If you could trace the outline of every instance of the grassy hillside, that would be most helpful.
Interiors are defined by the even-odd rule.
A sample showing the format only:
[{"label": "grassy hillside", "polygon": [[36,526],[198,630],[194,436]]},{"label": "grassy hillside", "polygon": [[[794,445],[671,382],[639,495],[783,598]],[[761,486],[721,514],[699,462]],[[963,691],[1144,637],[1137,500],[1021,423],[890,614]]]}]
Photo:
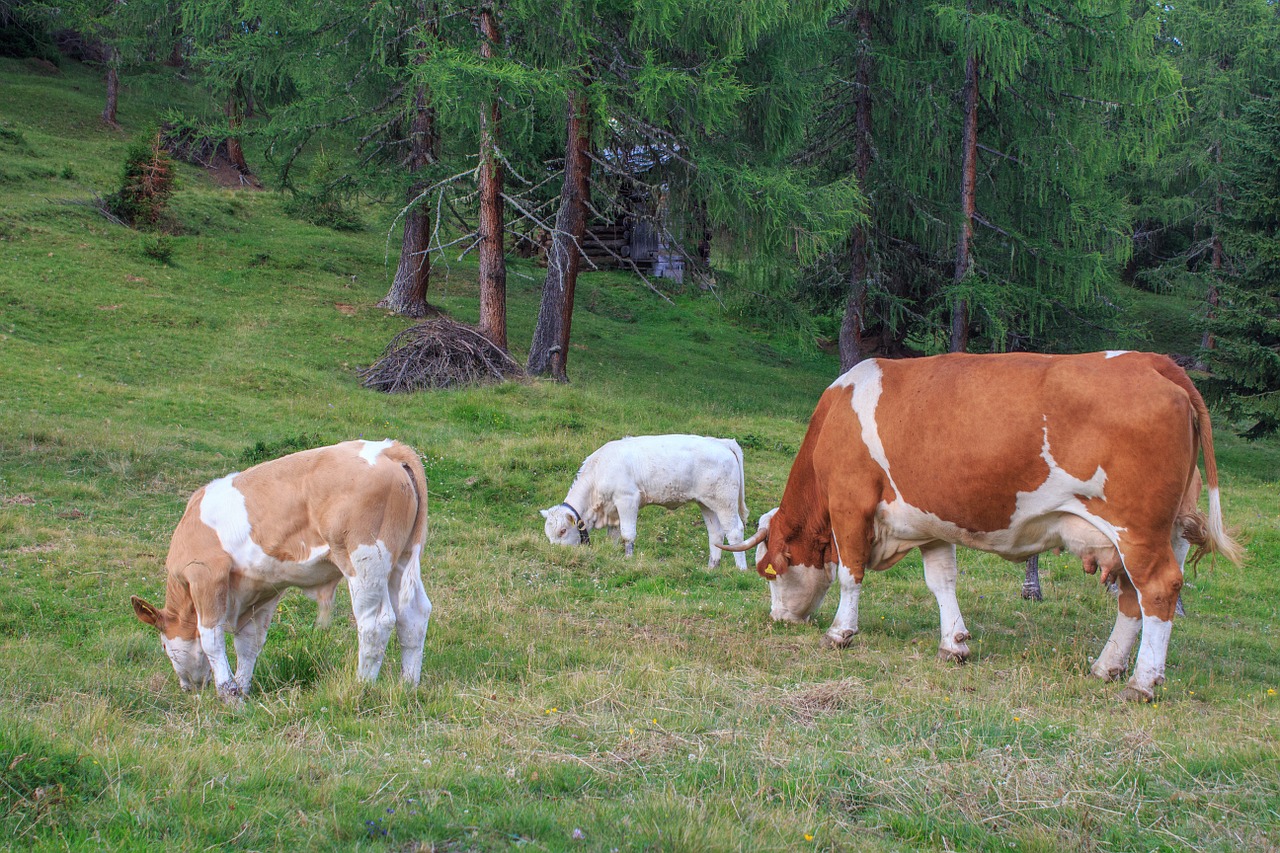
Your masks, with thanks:
[{"label": "grassy hillside", "polygon": [[[356,375],[407,322],[372,307],[387,288],[385,218],[367,210],[368,231],[344,235],[289,220],[272,192],[227,192],[184,167],[169,263],[155,261],[153,238],[111,225],[81,202],[113,190],[129,136],[99,128],[99,80],[74,64],[55,78],[0,59],[0,660],[0,846],[57,849],[194,849],[557,850],[1257,849],[1280,847],[1280,669],[1278,445],[1245,445],[1218,428],[1225,512],[1252,543],[1246,568],[1202,567],[1185,588],[1189,616],[1174,628],[1166,688],[1153,706],[1128,707],[1086,672],[1113,624],[1115,604],[1070,558],[1046,557],[1044,603],[1018,600],[1019,567],[965,551],[960,598],[976,654],[965,668],[936,663],[937,611],[916,557],[866,583],[860,636],[844,653],[818,648],[835,603],[825,604],[814,628],[770,624],[765,582],[726,563],[710,573],[698,510],[643,510],[634,560],[606,542],[581,550],[547,544],[537,510],[560,502],[583,456],[620,434],[695,432],[736,437],[745,448],[751,517],[776,504],[814,401],[837,371],[835,360],[726,324],[714,300],[687,291],[667,306],[625,275],[591,274],[580,281],[569,387],[538,382],[395,398],[360,390]],[[211,478],[297,446],[363,436],[406,440],[424,455],[431,488],[431,530],[423,578],[434,605],[422,688],[354,682],[355,627],[341,616],[327,633],[311,628],[315,605],[297,593],[285,596],[243,709],[181,691],[153,633],[132,617],[129,595],[163,598],[163,552],[189,493]],[[144,126],[161,106],[199,97],[162,73],[128,84],[120,106],[127,132]],[[511,272],[511,338],[519,351],[530,338],[541,271],[518,263]],[[454,261],[430,297],[462,320],[475,320],[475,267]]]}]

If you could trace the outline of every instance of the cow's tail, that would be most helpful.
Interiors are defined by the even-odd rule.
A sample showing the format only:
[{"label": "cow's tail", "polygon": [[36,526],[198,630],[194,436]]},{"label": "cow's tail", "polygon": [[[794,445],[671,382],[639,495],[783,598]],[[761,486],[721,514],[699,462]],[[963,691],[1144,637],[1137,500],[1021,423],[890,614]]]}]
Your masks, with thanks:
[{"label": "cow's tail", "polygon": [[1217,553],[1235,565],[1240,566],[1244,556],[1242,547],[1230,536],[1223,523],[1216,462],[1213,441],[1211,419],[1203,398],[1184,370],[1169,359],[1161,364],[1160,373],[1182,388],[1188,395],[1195,412],[1195,426],[1204,460],[1209,510],[1202,544],[1188,536],[1188,540],[1199,545],[1198,557],[1205,553]]},{"label": "cow's tail", "polygon": [[417,452],[407,445],[396,443],[383,452],[403,468],[408,476],[417,500],[416,514],[408,541],[409,546],[423,546],[427,534],[428,524],[428,492],[425,471]]},{"label": "cow's tail", "polygon": [[749,515],[745,500],[745,475],[744,454],[739,444],[733,439],[722,439],[731,450],[737,461],[739,477],[738,508],[739,515],[744,525],[749,522]]}]

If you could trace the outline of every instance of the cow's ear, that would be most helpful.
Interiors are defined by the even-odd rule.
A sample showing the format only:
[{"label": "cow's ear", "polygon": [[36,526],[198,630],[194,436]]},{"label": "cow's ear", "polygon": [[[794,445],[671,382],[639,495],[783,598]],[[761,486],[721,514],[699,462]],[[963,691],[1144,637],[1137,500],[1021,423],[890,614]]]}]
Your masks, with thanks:
[{"label": "cow's ear", "polygon": [[140,621],[153,626],[159,630],[164,631],[165,619],[163,613],[148,602],[137,596],[131,596],[131,601],[135,614]]},{"label": "cow's ear", "polygon": [[541,516],[545,518],[549,517],[551,509],[541,509],[540,512]]}]

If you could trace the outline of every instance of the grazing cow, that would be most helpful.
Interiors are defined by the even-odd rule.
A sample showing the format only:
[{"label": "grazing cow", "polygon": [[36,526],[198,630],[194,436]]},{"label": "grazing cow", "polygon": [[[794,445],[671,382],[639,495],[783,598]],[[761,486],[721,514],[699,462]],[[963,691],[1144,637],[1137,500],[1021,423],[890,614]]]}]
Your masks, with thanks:
[{"label": "grazing cow", "polygon": [[[823,643],[845,648],[857,631],[858,599],[865,571],[887,569],[916,547],[922,552],[926,582],[938,601],[941,626],[940,658],[961,661],[969,655],[967,631],[955,597],[957,543],[1019,561],[1046,550],[1067,549],[1120,585],[1116,627],[1091,670],[1108,681],[1125,672],[1134,641],[1142,633],[1135,669],[1122,696],[1149,701],[1163,674],[1175,605],[1182,582],[1181,564],[1192,541],[1238,564],[1242,553],[1223,528],[1210,418],[1202,398],[1182,369],[1163,355],[1111,352],[1066,356],[1018,353],[998,355],[953,354],[902,361],[866,360],[836,380],[820,398],[775,514],[741,549],[765,543],[756,571],[773,582],[774,613],[805,618],[822,598],[832,548],[839,568],[840,604]],[[1203,450],[1210,509],[1207,518],[1194,509],[1197,454]]]},{"label": "grazing cow", "polygon": [[[427,527],[427,491],[423,466],[412,448],[388,439],[380,442],[357,440],[296,453],[221,478],[195,491],[173,535],[168,554],[165,606],[160,610],[135,595],[131,600],[138,619],[156,627],[184,690],[202,687],[212,674],[220,696],[232,700],[249,691],[253,669],[281,595],[291,586],[331,596],[337,581],[346,578],[358,629],[358,677],[370,681],[377,677],[393,626],[400,642],[404,680],[418,683],[431,604],[422,586],[420,560]],[[233,677],[226,653],[224,631],[233,633],[237,667]]]},{"label": "grazing cow", "polygon": [[[623,540],[626,556],[632,556],[639,508],[656,503],[671,509],[693,501],[699,505],[707,529],[710,549],[709,566],[715,568],[721,556],[717,546],[726,539],[732,544],[743,541],[743,521],[747,516],[742,448],[733,440],[680,434],[630,437],[608,442],[585,459],[562,504],[542,511],[545,532],[550,542],[568,545],[588,543],[590,530],[608,526],[611,536]],[[745,556],[738,552],[734,557],[739,569],[746,570]]]}]

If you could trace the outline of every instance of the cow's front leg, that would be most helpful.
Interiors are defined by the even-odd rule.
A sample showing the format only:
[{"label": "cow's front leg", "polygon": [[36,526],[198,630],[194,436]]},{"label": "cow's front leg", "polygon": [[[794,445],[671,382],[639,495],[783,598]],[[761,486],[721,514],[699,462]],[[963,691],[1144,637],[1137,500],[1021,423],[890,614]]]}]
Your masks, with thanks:
[{"label": "cow's front leg", "polygon": [[1122,569],[1117,578],[1119,590],[1116,622],[1111,634],[1091,668],[1091,674],[1106,681],[1114,680],[1127,671],[1131,651],[1143,624],[1136,591],[1127,574]]},{"label": "cow's front leg", "polygon": [[1150,701],[1154,699],[1154,688],[1164,682],[1164,671],[1175,608],[1182,584],[1182,572],[1171,549],[1157,556],[1148,572],[1135,567],[1141,565],[1141,559],[1130,559],[1130,554],[1124,554],[1130,578],[1136,588],[1141,613],[1142,631],[1133,674],[1121,694],[1121,698],[1133,701]]},{"label": "cow's front leg", "polygon": [[[840,600],[832,624],[824,634],[820,643],[825,647],[846,648],[858,632],[858,609],[863,571],[851,569],[842,562],[837,569],[840,586]],[[804,571],[808,569],[792,567],[791,571]]]},{"label": "cow's front leg", "polygon": [[625,495],[616,497],[615,501],[619,524],[620,538],[623,543],[625,556],[629,557],[633,556],[634,544],[637,534],[638,513],[640,508],[639,495]]},{"label": "cow's front leg", "polygon": [[238,700],[241,696],[241,690],[233,676],[226,651],[224,626],[219,622],[211,626],[204,625],[203,620],[198,630],[201,647],[210,665],[219,696],[227,700]]},{"label": "cow's front leg", "polygon": [[242,694],[248,694],[256,661],[264,645],[268,628],[281,596],[277,596],[254,607],[242,617],[233,639],[237,665],[234,680]]},{"label": "cow's front leg", "polygon": [[926,584],[937,600],[940,614],[940,628],[941,638],[938,655],[940,660],[964,662],[970,654],[966,642],[970,637],[959,609],[956,597],[956,581],[958,572],[955,545],[948,543],[934,543],[921,548]]},{"label": "cow's front leg", "polygon": [[389,595],[388,585],[392,567],[391,555],[381,543],[369,545],[360,545],[349,555],[353,573],[348,578],[348,587],[358,631],[358,657],[357,676],[363,680],[372,681],[376,679],[382,665],[392,630],[396,623],[394,608]]}]

